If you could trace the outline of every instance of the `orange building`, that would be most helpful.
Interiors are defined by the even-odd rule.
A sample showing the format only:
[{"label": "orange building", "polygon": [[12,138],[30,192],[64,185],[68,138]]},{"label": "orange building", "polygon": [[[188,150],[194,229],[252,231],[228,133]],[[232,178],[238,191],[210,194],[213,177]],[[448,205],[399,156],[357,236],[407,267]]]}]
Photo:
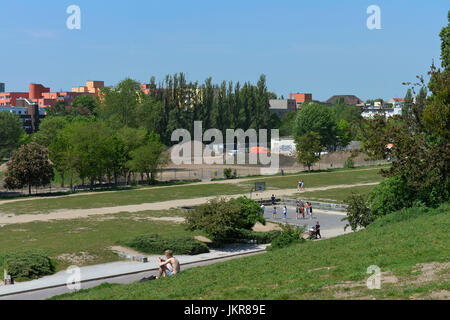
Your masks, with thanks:
[{"label": "orange building", "polygon": [[29,84],[29,92],[12,92],[0,93],[0,107],[10,107],[17,106],[17,100],[21,98],[24,99],[29,99],[38,104],[39,107],[49,107],[55,105],[57,101],[64,101],[65,105],[68,106],[72,105],[73,100],[77,97],[85,95],[95,96],[99,95],[100,91],[104,86],[104,81],[87,81],[85,87],[76,87],[72,88],[72,91],[50,92],[50,89],[40,84]]},{"label": "orange building", "polygon": [[290,94],[290,98],[291,100],[295,100],[297,104],[297,109],[301,108],[302,104],[306,102],[311,102],[312,100],[312,94],[306,93],[299,93],[295,94]]}]

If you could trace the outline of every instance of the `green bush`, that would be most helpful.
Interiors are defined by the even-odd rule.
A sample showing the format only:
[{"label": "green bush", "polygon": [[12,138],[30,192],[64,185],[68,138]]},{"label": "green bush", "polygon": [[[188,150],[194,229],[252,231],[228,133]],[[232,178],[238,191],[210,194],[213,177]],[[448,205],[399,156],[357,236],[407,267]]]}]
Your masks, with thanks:
[{"label": "green bush", "polygon": [[151,254],[162,254],[166,250],[172,250],[174,254],[193,255],[209,252],[208,246],[204,243],[190,237],[186,237],[166,238],[156,234],[152,234],[148,235],[140,235],[120,243],[126,246],[130,247],[144,253]]},{"label": "green bush", "polygon": [[383,216],[401,209],[411,207],[413,203],[411,198],[412,192],[407,186],[407,185],[399,176],[386,179],[373,189],[368,198],[368,203],[372,213],[375,216]]},{"label": "green bush", "polygon": [[341,220],[343,221],[347,221],[347,225],[345,227],[346,230],[349,226],[354,232],[360,227],[366,227],[376,219],[376,216],[372,213],[371,209],[367,206],[367,202],[366,198],[359,194],[353,194],[345,201],[348,205],[347,212],[347,216]]},{"label": "green bush", "polygon": [[240,228],[245,229],[251,230],[256,223],[259,222],[265,225],[266,222],[262,215],[260,206],[257,202],[246,197],[238,197],[240,198],[230,200],[230,202],[236,202],[240,205],[241,209],[240,213],[241,213],[242,222]]},{"label": "green bush", "polygon": [[53,274],[56,270],[54,261],[53,261],[43,252],[39,250],[27,250],[29,251],[17,252],[8,252],[0,255],[0,264],[14,280],[18,281],[31,280],[44,276]]},{"label": "green bush", "polygon": [[228,179],[235,179],[237,177],[237,173],[235,169],[234,172],[231,168],[227,168],[225,169],[224,170],[224,174],[227,180]]},{"label": "green bush", "polygon": [[284,225],[281,233],[273,240],[271,244],[266,250],[271,250],[283,248],[293,244],[305,242],[303,235],[306,227],[294,227],[290,225]]},{"label": "green bush", "polygon": [[344,168],[350,169],[355,167],[354,165],[354,161],[352,157],[349,157],[349,159],[348,157],[344,163]]},{"label": "green bush", "polygon": [[259,206],[255,201],[242,197],[243,198],[233,199],[228,201],[225,199],[215,199],[203,204],[188,212],[186,219],[186,225],[189,230],[202,230],[211,236],[214,242],[219,243],[223,243],[228,239],[233,238],[233,234],[240,229],[246,229],[250,230],[258,221],[264,224],[266,223],[261,214]]}]

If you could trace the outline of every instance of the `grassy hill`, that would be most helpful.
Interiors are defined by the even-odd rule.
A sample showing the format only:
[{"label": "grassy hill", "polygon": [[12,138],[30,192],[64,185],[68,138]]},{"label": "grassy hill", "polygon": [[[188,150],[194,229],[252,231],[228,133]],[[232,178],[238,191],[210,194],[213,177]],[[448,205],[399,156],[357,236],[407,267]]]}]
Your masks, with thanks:
[{"label": "grassy hill", "polygon": [[[423,298],[450,299],[450,205],[445,203],[439,209],[414,208],[395,213],[378,220],[365,230],[331,239],[301,244],[256,256],[239,259],[184,271],[176,277],[143,283],[135,283],[127,285],[105,284],[95,288],[57,297],[55,299],[374,299],[418,299]],[[372,265],[380,266],[382,273],[382,286],[380,290],[369,290],[365,284],[368,277],[367,268]]]}]

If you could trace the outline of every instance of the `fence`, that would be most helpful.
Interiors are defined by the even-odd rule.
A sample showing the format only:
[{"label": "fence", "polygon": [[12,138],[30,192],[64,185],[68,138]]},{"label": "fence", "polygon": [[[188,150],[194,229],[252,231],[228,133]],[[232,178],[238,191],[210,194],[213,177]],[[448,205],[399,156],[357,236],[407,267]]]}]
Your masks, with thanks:
[{"label": "fence", "polygon": [[[160,171],[157,176],[157,180],[161,182],[182,181],[210,181],[214,179],[226,179],[225,170],[228,167],[224,166],[222,167],[180,168],[167,168]],[[264,175],[264,169],[261,167],[230,166],[233,175],[235,173],[237,178],[242,178],[247,177]],[[70,188],[63,188],[54,185],[49,187],[33,188],[32,193],[33,195],[69,192]],[[344,168],[344,162],[333,162],[321,161],[311,167],[311,170],[325,170],[335,168]],[[122,176],[118,178],[117,185],[111,182],[98,184],[94,185],[94,189],[115,187],[120,186],[129,186],[130,180]],[[307,171],[307,168],[290,166],[292,167],[278,168],[273,174],[294,174]],[[24,195],[28,195],[28,189],[12,190],[7,192],[7,190],[2,190],[0,184],[0,197],[14,197]],[[387,161],[355,161],[354,167],[367,166],[371,166],[387,164]],[[137,184],[142,185],[148,184],[146,178],[140,175],[135,175],[131,180],[135,180]],[[75,190],[86,190],[90,189],[90,185],[78,185],[74,186]]]}]

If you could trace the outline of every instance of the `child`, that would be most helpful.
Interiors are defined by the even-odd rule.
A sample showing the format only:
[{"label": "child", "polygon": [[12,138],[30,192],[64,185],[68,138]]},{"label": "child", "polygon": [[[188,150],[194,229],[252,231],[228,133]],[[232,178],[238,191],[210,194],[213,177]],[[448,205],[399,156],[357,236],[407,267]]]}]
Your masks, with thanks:
[{"label": "child", "polygon": [[275,206],[273,207],[273,211],[272,218],[275,219],[276,219],[277,210]]}]

